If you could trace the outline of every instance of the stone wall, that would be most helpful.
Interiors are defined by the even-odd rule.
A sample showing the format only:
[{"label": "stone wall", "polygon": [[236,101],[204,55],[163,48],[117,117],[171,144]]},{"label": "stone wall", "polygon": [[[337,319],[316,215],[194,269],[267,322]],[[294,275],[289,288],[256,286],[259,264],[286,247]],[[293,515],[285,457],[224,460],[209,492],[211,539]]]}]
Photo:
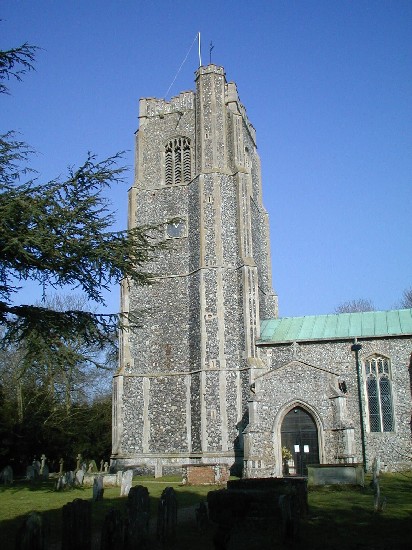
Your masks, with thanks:
[{"label": "stone wall", "polygon": [[[281,475],[281,424],[287,412],[299,405],[312,415],[318,429],[320,462],[327,464],[339,463],[343,458],[352,462],[363,462],[360,421],[360,412],[355,355],[351,348],[353,341],[347,341],[295,343],[273,347],[268,355],[271,359],[270,369],[256,378],[254,392],[250,401],[251,421],[246,431],[249,461],[262,460],[258,465],[249,464],[250,476],[258,475],[258,468],[270,475]],[[408,368],[412,347],[412,338],[388,338],[360,340],[362,348],[359,353],[361,369],[361,389],[365,443],[366,465],[369,470],[374,457],[379,455],[384,468],[388,470],[411,468],[411,430],[410,426],[411,392]],[[394,409],[394,432],[370,432],[367,413],[365,377],[363,367],[365,359],[375,354],[382,355],[390,359],[392,393]],[[346,393],[341,392],[339,385],[343,381],[346,387]]]}]

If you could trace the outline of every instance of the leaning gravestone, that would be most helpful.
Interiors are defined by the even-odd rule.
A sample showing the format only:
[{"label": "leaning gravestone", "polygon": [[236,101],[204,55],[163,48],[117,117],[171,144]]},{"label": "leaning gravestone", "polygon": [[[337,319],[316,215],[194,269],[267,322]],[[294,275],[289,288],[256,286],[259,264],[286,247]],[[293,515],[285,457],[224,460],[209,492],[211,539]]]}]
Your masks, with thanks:
[{"label": "leaning gravestone", "polygon": [[162,493],[158,505],[157,528],[157,538],[163,543],[173,543],[176,535],[177,513],[177,500],[175,490],[171,487],[166,487]]},{"label": "leaning gravestone", "polygon": [[62,550],[91,550],[91,502],[80,499],[76,499],[66,504],[62,510]]},{"label": "leaning gravestone", "polygon": [[121,481],[121,487],[120,496],[128,496],[130,490],[132,486],[133,472],[133,470],[127,470],[123,472],[123,473]]},{"label": "leaning gravestone", "polygon": [[118,509],[111,508],[105,517],[102,527],[100,550],[123,550],[125,543],[125,530],[124,521],[121,513]]},{"label": "leaning gravestone", "polygon": [[128,548],[138,549],[141,550],[150,548],[148,539],[149,531],[150,507],[149,493],[146,487],[145,487],[139,485],[131,488],[128,495],[127,508],[127,518],[126,543]]},{"label": "leaning gravestone", "polygon": [[100,475],[96,477],[95,476],[93,483],[93,501],[96,501],[103,500],[103,495],[104,491],[103,484],[103,477],[104,476]]},{"label": "leaning gravestone", "polygon": [[16,550],[46,550],[47,546],[47,540],[46,531],[43,519],[37,512],[31,512],[25,519],[17,534],[15,546]]}]

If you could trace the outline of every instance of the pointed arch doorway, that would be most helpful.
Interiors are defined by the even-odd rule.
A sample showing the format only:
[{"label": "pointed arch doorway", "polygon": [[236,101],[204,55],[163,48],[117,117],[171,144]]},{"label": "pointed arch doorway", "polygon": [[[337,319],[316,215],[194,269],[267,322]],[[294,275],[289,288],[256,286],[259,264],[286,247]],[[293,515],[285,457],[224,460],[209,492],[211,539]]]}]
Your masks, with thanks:
[{"label": "pointed arch doorway", "polygon": [[316,424],[312,416],[305,410],[301,407],[297,406],[290,410],[284,417],[281,428],[281,442],[282,448],[285,447],[290,451],[292,458],[289,462],[289,472],[283,472],[287,475],[308,476],[307,464],[319,464],[319,454],[318,433]]}]

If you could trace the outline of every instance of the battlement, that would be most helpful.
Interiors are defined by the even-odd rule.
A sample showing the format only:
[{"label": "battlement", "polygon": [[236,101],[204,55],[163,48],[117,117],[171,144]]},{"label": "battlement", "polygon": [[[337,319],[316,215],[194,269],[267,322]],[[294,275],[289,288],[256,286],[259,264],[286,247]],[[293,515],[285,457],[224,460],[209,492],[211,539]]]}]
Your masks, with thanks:
[{"label": "battlement", "polygon": [[192,91],[185,91],[167,101],[163,99],[155,98],[141,98],[139,104],[139,118],[147,117],[162,116],[172,113],[188,111],[194,109],[194,101],[195,93]]}]

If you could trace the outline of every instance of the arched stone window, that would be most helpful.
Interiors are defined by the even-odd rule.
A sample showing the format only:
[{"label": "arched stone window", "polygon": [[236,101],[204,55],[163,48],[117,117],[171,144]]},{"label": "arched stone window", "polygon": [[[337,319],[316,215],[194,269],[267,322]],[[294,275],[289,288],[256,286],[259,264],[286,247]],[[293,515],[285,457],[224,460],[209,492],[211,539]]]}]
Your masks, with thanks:
[{"label": "arched stone window", "polygon": [[190,138],[185,137],[177,137],[170,140],[165,147],[165,184],[168,185],[182,184],[189,183],[192,178],[192,159]]},{"label": "arched stone window", "polygon": [[371,432],[382,432],[393,431],[394,427],[393,416],[393,407],[391,383],[390,363],[389,359],[381,356],[374,356],[369,358],[365,362],[366,387],[367,395],[367,400],[369,415],[369,427]]}]

